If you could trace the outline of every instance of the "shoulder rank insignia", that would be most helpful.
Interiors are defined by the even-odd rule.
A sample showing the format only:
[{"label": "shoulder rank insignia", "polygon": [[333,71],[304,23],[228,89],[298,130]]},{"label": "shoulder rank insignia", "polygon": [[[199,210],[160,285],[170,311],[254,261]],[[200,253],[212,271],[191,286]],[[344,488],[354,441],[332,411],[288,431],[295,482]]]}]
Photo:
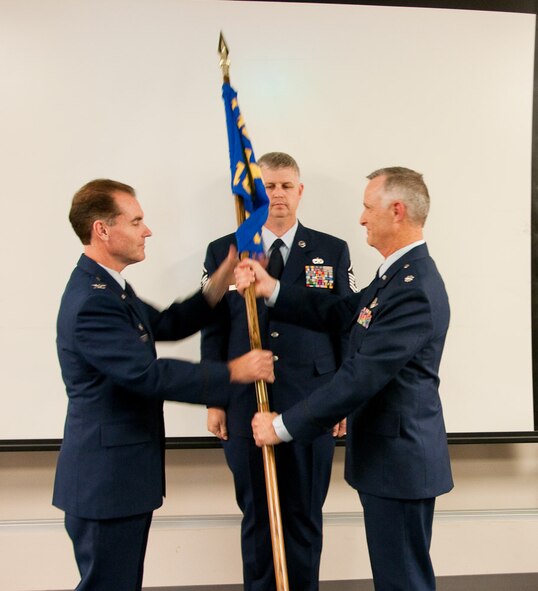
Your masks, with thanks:
[{"label": "shoulder rank insignia", "polygon": [[369,308],[365,307],[360,311],[360,312],[359,316],[357,320],[357,323],[362,326],[366,329],[368,328],[372,319],[372,312]]},{"label": "shoulder rank insignia", "polygon": [[95,289],[106,289],[107,285],[103,283],[94,283],[93,285],[92,283],[92,288]]},{"label": "shoulder rank insignia", "polygon": [[306,287],[333,289],[334,285],[334,272],[332,266],[310,265],[305,266],[306,283]]},{"label": "shoulder rank insignia", "polygon": [[203,267],[201,280],[201,284],[202,290],[208,282],[209,280],[209,274],[205,266],[205,264]]},{"label": "shoulder rank insignia", "polygon": [[359,291],[356,281],[351,263],[347,271],[348,275],[349,286],[352,291],[352,292],[356,293],[360,292]]},{"label": "shoulder rank insignia", "polygon": [[413,275],[409,275],[404,278],[404,282],[408,283],[412,282],[415,278]]}]

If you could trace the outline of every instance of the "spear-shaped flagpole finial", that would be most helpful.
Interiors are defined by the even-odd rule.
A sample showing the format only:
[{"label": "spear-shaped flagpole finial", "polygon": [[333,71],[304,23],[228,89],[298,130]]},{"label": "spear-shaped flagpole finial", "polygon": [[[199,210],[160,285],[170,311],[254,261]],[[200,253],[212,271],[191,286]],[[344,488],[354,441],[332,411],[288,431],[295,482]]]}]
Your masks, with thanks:
[{"label": "spear-shaped flagpole finial", "polygon": [[229,52],[228,47],[223,36],[222,32],[220,32],[219,42],[218,47],[218,52],[220,56],[220,62],[219,64],[222,70],[223,78],[224,82],[228,83],[230,82],[229,73],[230,62],[229,57]]}]

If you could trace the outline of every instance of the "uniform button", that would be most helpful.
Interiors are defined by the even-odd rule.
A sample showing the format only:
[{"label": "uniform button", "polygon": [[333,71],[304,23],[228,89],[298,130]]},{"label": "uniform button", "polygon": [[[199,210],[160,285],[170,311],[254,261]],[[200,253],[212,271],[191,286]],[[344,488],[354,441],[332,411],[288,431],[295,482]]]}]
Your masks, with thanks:
[{"label": "uniform button", "polygon": [[278,355],[274,355],[273,357],[273,361],[275,361],[275,362],[279,360],[279,359]]},{"label": "uniform button", "polygon": [[138,325],[139,330],[142,331],[144,330],[144,326],[140,323]]},{"label": "uniform button", "polygon": [[279,333],[276,331],[272,331],[274,332],[271,332],[270,336],[273,338],[277,338],[279,337]]}]

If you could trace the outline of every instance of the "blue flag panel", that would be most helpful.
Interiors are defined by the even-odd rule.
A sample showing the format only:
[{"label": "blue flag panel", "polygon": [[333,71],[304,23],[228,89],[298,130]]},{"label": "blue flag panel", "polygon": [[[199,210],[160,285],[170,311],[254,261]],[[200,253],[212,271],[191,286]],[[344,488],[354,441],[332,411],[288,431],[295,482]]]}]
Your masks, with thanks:
[{"label": "blue flag panel", "polygon": [[255,156],[237,100],[237,92],[227,83],[223,83],[223,98],[225,106],[230,158],[232,192],[243,200],[246,217],[245,221],[237,228],[236,235],[239,253],[247,252],[252,256],[263,252],[261,229],[267,218],[269,202],[261,175],[260,167],[256,163]]}]

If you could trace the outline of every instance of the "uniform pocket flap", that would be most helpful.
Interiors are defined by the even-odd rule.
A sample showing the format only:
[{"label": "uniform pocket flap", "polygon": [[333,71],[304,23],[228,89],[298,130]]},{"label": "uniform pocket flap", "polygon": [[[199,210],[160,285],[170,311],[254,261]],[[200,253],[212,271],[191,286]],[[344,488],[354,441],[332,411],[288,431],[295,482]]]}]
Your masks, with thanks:
[{"label": "uniform pocket flap", "polygon": [[336,371],[336,363],[333,355],[325,355],[320,357],[319,357],[314,360],[314,364],[317,375],[322,375],[327,373]]},{"label": "uniform pocket flap", "polygon": [[151,435],[146,423],[142,421],[134,421],[132,422],[105,424],[101,425],[100,433],[101,437],[101,446],[108,447],[137,444],[151,441]]}]

